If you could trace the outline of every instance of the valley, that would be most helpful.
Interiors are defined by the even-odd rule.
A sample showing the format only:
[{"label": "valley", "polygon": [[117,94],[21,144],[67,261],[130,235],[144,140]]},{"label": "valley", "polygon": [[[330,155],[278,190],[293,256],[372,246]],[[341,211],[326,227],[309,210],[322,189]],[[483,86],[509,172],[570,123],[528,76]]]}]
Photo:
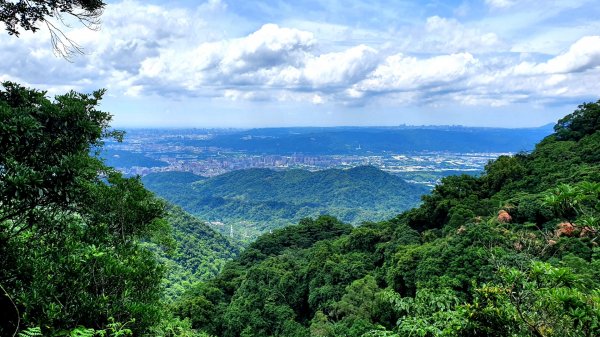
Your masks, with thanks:
[{"label": "valley", "polygon": [[330,169],[313,172],[297,169],[282,171],[276,171],[268,169],[251,169],[234,171],[210,178],[206,178],[183,172],[168,172],[154,173],[144,176],[142,180],[147,188],[174,204],[179,205],[188,212],[204,220],[214,229],[232,239],[247,243],[252,241],[259,235],[297,222],[304,218],[328,214],[348,223],[356,225],[366,221],[379,221],[396,215],[419,204],[421,195],[426,193],[430,190],[422,185],[407,183],[402,179],[371,166],[361,166],[349,169]]},{"label": "valley", "polygon": [[447,176],[465,174],[477,176],[490,161],[504,155],[531,150],[537,141],[550,132],[548,127],[521,129],[471,128],[456,126],[440,126],[418,127],[395,127],[276,128],[243,130],[229,129],[136,129],[127,131],[127,136],[123,142],[107,142],[103,155],[107,164],[115,167],[126,175],[140,175],[146,187],[158,195],[204,221],[213,229],[235,241],[247,244],[262,234],[297,222],[304,218],[330,214],[347,223],[358,225],[366,221],[381,221],[418,205],[421,197]]},{"label": "valley", "polygon": [[206,177],[210,177],[241,169],[256,168],[267,168],[277,170],[302,169],[313,171],[334,168],[347,168],[369,165],[399,176],[409,181],[431,187],[438,183],[442,177],[459,173],[478,174],[489,161],[501,155],[532,150],[535,143],[551,132],[551,127],[516,129],[482,128],[472,128],[453,126],[439,127],[415,127],[391,127],[283,128],[242,130],[228,129],[130,129],[122,143],[107,141],[103,156],[108,164],[128,175],[145,175],[156,172],[175,171],[189,172]]}]

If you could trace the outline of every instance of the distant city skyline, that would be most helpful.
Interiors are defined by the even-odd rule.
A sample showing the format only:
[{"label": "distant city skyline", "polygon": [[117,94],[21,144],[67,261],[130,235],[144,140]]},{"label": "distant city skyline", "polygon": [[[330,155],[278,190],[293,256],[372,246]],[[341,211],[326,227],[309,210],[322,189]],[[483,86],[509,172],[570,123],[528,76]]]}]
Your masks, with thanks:
[{"label": "distant city skyline", "polygon": [[[548,134],[541,130],[530,130],[482,131],[476,128],[436,129],[417,130],[409,128],[388,128],[375,130],[370,128],[341,128],[334,131],[323,128],[281,128],[277,130],[254,130],[250,131],[186,129],[160,129],[130,130],[123,142],[108,140],[101,155],[108,165],[116,168],[127,175],[146,175],[159,172],[188,172],[207,177],[212,177],[236,170],[253,169],[289,170],[296,169],[315,171],[334,168],[345,169],[360,166],[373,166],[412,182],[433,187],[444,176],[459,173],[478,174],[489,161],[498,157],[532,149],[535,143]],[[438,136],[431,136],[432,130]]]},{"label": "distant city skyline", "polygon": [[301,0],[292,2],[272,1],[210,0],[140,1],[108,1],[99,32],[75,25],[64,32],[82,46],[87,54],[75,56],[71,62],[53,56],[48,33],[42,29],[36,34],[24,33],[18,38],[0,33],[0,81],[8,80],[48,91],[50,96],[72,90],[88,92],[101,88],[108,90],[100,108],[114,115],[113,126],[120,128],[197,127],[237,128],[311,126],[455,125],[497,127],[536,127],[551,123],[574,110],[580,103],[600,100],[600,6],[593,0],[571,0],[399,1],[382,0],[326,1]]}]

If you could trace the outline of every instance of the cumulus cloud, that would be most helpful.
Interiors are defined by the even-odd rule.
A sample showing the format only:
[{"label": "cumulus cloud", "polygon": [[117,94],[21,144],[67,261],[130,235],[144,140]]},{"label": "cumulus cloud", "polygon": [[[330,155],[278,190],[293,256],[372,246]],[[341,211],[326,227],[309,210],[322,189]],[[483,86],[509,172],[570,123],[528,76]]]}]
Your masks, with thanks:
[{"label": "cumulus cloud", "polygon": [[273,24],[268,24],[246,37],[207,43],[203,43],[191,50],[183,51],[165,50],[158,56],[145,59],[141,64],[140,73],[141,78],[157,78],[168,81],[183,81],[190,89],[209,82],[213,84],[237,83],[241,84],[252,80],[243,75],[291,64],[298,64],[315,42],[311,33],[300,31],[295,29],[283,28]]},{"label": "cumulus cloud", "polygon": [[[238,30],[225,28],[223,22],[239,19],[228,14],[225,2],[210,0],[193,9],[170,8],[127,0],[108,5],[104,15],[102,31],[94,32],[81,28],[71,31],[70,36],[85,48],[87,55],[75,58],[73,64],[52,56],[47,34],[23,34],[20,40],[0,34],[0,54],[4,57],[0,67],[0,79],[11,79],[55,92],[66,88],[84,91],[107,87],[111,95],[140,97],[154,95],[171,98],[202,97],[235,101],[291,101],[318,105],[341,104],[366,104],[377,101],[440,103],[450,101],[465,105],[504,105],[532,98],[573,97],[588,95],[600,95],[592,79],[600,73],[600,36],[587,36],[576,41],[562,53],[551,55],[544,61],[511,51],[510,45],[493,32],[487,31],[485,25],[465,24],[455,19],[432,16],[418,21],[411,29],[380,32],[380,40],[376,40],[377,31],[345,26],[319,27],[267,24],[250,24]],[[513,1],[487,1],[493,8],[508,8]]]},{"label": "cumulus cloud", "polygon": [[[188,90],[196,90],[204,86],[219,85],[223,87],[237,85],[295,89],[318,88],[326,89],[330,86],[343,86],[361,80],[378,65],[378,51],[365,45],[356,46],[340,52],[317,54],[312,51],[316,41],[312,33],[278,26],[273,24],[267,24],[246,37],[210,43],[204,43],[186,53],[178,53],[167,51],[158,56],[146,59],[141,63],[139,84],[148,84],[150,79],[180,83]],[[241,95],[225,95],[237,99]]]},{"label": "cumulus cloud", "polygon": [[387,57],[384,63],[377,67],[365,80],[354,86],[354,89],[360,91],[404,91],[422,89],[429,87],[442,85],[455,82],[462,79],[468,74],[473,72],[476,68],[478,61],[470,53],[457,53],[459,54],[444,55],[423,59],[398,54]]},{"label": "cumulus cloud", "polygon": [[306,63],[303,72],[304,77],[315,86],[331,84],[342,84],[353,83],[362,78],[369,72],[374,69],[378,61],[378,52],[374,49],[364,45],[360,45],[346,50],[342,52],[325,54],[310,58]]},{"label": "cumulus cloud", "polygon": [[233,40],[229,43],[219,64],[219,66],[224,74],[239,73],[254,71],[263,68],[270,68],[285,64],[297,64],[303,57],[305,52],[309,50],[313,45],[315,41],[312,33],[288,28],[281,28],[274,24],[266,24],[257,31],[242,39]]},{"label": "cumulus cloud", "polygon": [[[36,33],[24,32],[19,39],[0,33],[0,53],[3,57],[3,65],[0,65],[0,73],[19,77],[28,83],[32,83],[39,87],[68,87],[82,91],[88,91],[102,87],[115,88],[124,79],[137,75],[141,62],[147,58],[159,54],[160,49],[183,37],[184,32],[202,25],[202,20],[191,20],[188,11],[181,9],[166,10],[160,6],[142,5],[133,1],[122,1],[108,6],[102,17],[103,23],[100,31],[92,31],[84,27],[76,27],[67,31],[67,36],[83,48],[84,55],[76,55],[70,63],[52,54],[49,34],[43,29]],[[126,91],[131,80],[124,80],[121,88]]]},{"label": "cumulus cloud", "polygon": [[561,74],[583,72],[590,69],[596,68],[600,66],[600,36],[587,36],[580,39],[570,46],[569,50],[542,63],[537,63],[525,62],[521,63],[515,67],[515,73],[521,75],[557,74]]}]

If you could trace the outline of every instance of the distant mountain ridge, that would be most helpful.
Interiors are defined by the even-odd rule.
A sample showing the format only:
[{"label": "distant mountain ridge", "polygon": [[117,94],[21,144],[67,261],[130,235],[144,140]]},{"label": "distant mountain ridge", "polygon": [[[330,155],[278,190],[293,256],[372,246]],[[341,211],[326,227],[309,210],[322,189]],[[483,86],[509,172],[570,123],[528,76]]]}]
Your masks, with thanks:
[{"label": "distant mountain ridge", "polygon": [[366,224],[352,228],[327,215],[265,234],[248,246],[237,259],[227,264],[220,275],[187,292],[178,306],[180,317],[190,319],[193,327],[208,334],[227,337],[250,336],[454,336],[516,336],[525,337],[600,336],[600,151],[600,104],[585,103],[557,123],[556,132],[540,142],[531,153],[501,156],[489,162],[479,176],[460,175],[446,177],[423,200],[420,206],[387,221]]},{"label": "distant mountain ridge", "polygon": [[411,152],[434,151],[461,152],[516,152],[532,150],[535,144],[553,131],[550,126],[535,128],[510,129],[502,128],[487,128],[452,126],[439,126],[437,127],[346,127],[324,128],[274,128],[254,129],[218,135],[211,139],[204,140],[184,141],[188,145],[221,147],[258,154],[286,154],[297,153],[318,155],[333,154],[356,154],[390,152]]},{"label": "distant mountain ridge", "polygon": [[[253,155],[290,155],[294,154],[311,155],[365,155],[399,153],[443,152],[462,153],[499,153],[529,151],[533,150],[535,144],[553,131],[549,124],[541,127],[512,129],[454,126],[406,126],[384,127],[306,127],[264,128],[244,130],[226,129],[176,129],[135,129],[127,130],[128,139],[137,139],[138,143],[124,143],[126,150],[118,150],[109,146],[103,150],[102,157],[106,159],[107,164],[118,168],[135,167],[158,167],[167,166],[166,162],[157,160],[161,155],[180,155],[183,149],[197,148],[204,149],[211,148],[215,151],[228,151]],[[139,144],[147,142],[154,146],[158,146],[160,150],[149,150]],[[198,156],[197,152],[183,152],[187,155]]]},{"label": "distant mountain ridge", "polygon": [[[428,191],[425,187],[409,183],[398,177],[387,173],[371,166],[362,166],[346,170],[332,169],[314,172],[303,170],[276,171],[268,169],[253,169],[233,171],[213,178],[205,178],[198,176],[196,181],[191,182],[195,177],[189,173],[173,172],[152,173],[142,178],[145,186],[160,196],[202,219],[236,225],[234,230],[252,236],[296,222],[302,218],[328,214],[334,215],[344,221],[356,224],[366,220],[375,221],[393,216],[418,204],[420,200],[420,196]],[[224,233],[231,231],[230,227],[220,226],[220,230]]]}]

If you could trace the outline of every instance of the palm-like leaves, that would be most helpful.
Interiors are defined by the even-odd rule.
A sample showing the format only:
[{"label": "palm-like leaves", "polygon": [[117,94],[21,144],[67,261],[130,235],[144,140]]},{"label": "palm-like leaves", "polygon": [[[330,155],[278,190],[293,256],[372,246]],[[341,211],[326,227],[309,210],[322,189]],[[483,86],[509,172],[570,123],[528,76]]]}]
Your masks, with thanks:
[{"label": "palm-like leaves", "polygon": [[548,206],[551,207],[556,215],[562,218],[569,220],[574,219],[577,214],[581,213],[580,206],[581,202],[585,199],[585,197],[580,188],[565,184],[561,184],[547,192],[542,201]]}]

